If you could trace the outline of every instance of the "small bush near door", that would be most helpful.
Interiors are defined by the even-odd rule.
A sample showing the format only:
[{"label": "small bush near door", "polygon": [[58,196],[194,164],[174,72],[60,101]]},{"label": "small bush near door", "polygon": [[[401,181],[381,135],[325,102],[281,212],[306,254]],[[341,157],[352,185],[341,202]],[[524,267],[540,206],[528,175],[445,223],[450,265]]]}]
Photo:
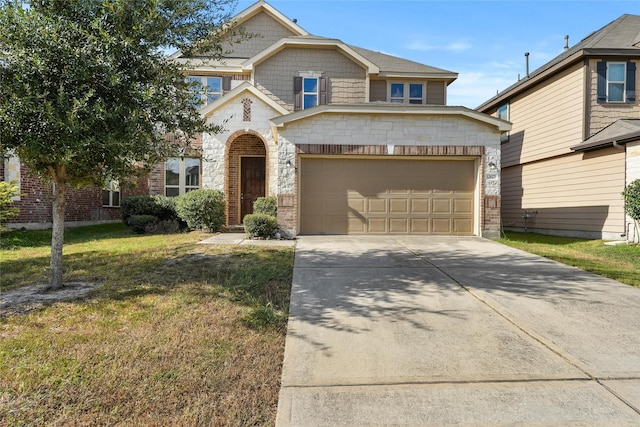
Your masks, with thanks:
[{"label": "small bush near door", "polygon": [[276,197],[269,196],[271,197],[261,197],[256,200],[253,205],[253,214],[264,214],[272,216],[277,219],[277,201]]},{"label": "small bush near door", "polygon": [[180,219],[176,211],[176,199],[158,195],[136,196],[124,198],[121,205],[121,213],[123,222],[135,233],[139,234],[146,233],[172,233],[186,229],[186,223]]},{"label": "small bush near door", "polygon": [[276,218],[270,215],[259,213],[253,213],[245,216],[243,220],[245,231],[250,237],[268,238],[274,235],[278,228]]},{"label": "small bush near door", "polygon": [[176,199],[176,210],[181,219],[184,220],[191,229],[201,228],[205,228],[213,232],[218,231],[224,223],[225,217],[225,204],[224,195],[220,190],[204,189],[200,189],[187,192]]}]

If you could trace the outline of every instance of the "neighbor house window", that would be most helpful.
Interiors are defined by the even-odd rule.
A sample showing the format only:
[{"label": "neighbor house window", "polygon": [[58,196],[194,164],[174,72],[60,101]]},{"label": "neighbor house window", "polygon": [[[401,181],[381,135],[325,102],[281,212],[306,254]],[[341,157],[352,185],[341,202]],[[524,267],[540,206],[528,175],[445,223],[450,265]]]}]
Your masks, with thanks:
[{"label": "neighbor house window", "polygon": [[626,62],[603,62],[597,62],[597,103],[635,103],[636,99],[636,63],[632,61]]},{"label": "neighbor house window", "polygon": [[118,181],[114,180],[109,180],[106,184],[102,191],[102,203],[104,207],[120,207],[120,190],[119,186]]},{"label": "neighbor house window", "polygon": [[393,103],[414,104],[424,104],[424,85],[421,83],[390,83],[389,88],[389,101]]},{"label": "neighbor house window", "polygon": [[197,85],[198,86],[193,88],[193,101],[196,106],[200,108],[214,102],[216,100],[222,96],[223,92],[223,81],[222,77],[196,76],[188,76],[188,81]]},{"label": "neighbor house window", "polygon": [[[509,104],[505,104],[497,108],[497,117],[502,120],[509,121]],[[500,137],[501,143],[504,143],[509,141],[509,132],[503,132]]]},{"label": "neighbor house window", "polygon": [[199,181],[200,175],[200,159],[196,158],[170,158],[165,163],[165,196],[172,197],[178,196],[192,190],[199,189],[200,185]]}]

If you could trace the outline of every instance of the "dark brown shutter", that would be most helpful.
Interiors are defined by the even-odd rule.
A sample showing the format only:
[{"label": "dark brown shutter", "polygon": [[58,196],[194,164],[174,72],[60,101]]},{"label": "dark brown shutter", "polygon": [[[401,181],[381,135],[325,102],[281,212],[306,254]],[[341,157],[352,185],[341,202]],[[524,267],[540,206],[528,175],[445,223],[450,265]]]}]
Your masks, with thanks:
[{"label": "dark brown shutter", "polygon": [[302,77],[294,77],[294,111],[298,111],[302,110],[302,91],[303,81]]},{"label": "dark brown shutter", "polygon": [[626,102],[631,103],[635,103],[636,99],[636,63],[632,61],[627,63],[627,70],[626,93]]},{"label": "dark brown shutter", "polygon": [[606,103],[607,100],[606,93],[607,92],[606,87],[607,83],[606,78],[606,71],[607,67],[606,62],[597,62],[597,103]]},{"label": "dark brown shutter", "polygon": [[231,90],[231,76],[223,76],[222,79],[222,88],[223,92],[226,92]]},{"label": "dark brown shutter", "polygon": [[320,77],[319,80],[319,105],[325,105],[328,103],[327,88],[327,78],[325,77]]}]

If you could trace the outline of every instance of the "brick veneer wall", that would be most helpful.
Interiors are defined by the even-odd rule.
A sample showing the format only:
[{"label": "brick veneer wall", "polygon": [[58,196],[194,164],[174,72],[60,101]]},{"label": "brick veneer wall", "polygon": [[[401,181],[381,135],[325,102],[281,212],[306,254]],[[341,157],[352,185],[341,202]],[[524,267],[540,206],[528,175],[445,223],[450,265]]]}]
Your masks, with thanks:
[{"label": "brick veneer wall", "polygon": [[[239,131],[230,137],[227,149],[225,172],[226,216],[226,225],[237,225],[242,223],[240,201],[240,158],[243,156],[264,156],[268,165],[267,153],[265,143],[257,133],[245,133],[245,131]],[[268,195],[268,177],[269,176],[265,176],[265,191]],[[268,175],[268,168],[266,168],[266,174]]]},{"label": "brick veneer wall", "polygon": [[[8,226],[43,227],[49,226],[52,221],[52,184],[44,184],[40,178],[29,175],[26,166],[20,165],[20,191],[22,195],[19,201],[13,202],[20,210],[20,214],[8,222]],[[88,188],[76,189],[68,188],[66,196],[65,222],[96,222],[120,219],[120,209],[116,207],[102,207],[102,188]],[[121,190],[121,198],[137,195],[149,194],[149,185],[147,176],[140,176],[135,187]]]}]

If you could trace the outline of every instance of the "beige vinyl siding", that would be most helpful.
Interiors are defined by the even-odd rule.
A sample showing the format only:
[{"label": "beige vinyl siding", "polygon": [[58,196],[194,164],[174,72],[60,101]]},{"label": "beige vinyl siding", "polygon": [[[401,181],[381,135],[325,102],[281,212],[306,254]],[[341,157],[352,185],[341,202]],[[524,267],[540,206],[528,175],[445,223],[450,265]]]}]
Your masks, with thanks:
[{"label": "beige vinyl siding", "polygon": [[624,215],[622,199],[620,195],[624,187],[625,173],[625,155],[623,150],[611,149],[572,154],[529,164],[509,167],[502,170],[502,218],[504,226],[523,227],[525,210],[535,210],[539,212],[527,224],[529,229],[562,230],[577,230],[591,232],[622,233],[624,229]]},{"label": "beige vinyl siding", "polygon": [[577,64],[549,80],[535,87],[524,94],[512,100],[509,105],[509,120],[514,124],[510,134],[510,141],[502,145],[502,161],[503,167],[539,160],[547,157],[570,153],[570,147],[582,142],[584,101],[583,70],[582,64]]},{"label": "beige vinyl siding", "polygon": [[426,104],[433,105],[446,105],[446,83],[443,81],[428,81],[426,91]]},{"label": "beige vinyl siding", "polygon": [[245,22],[241,27],[249,34],[253,34],[254,36],[239,43],[226,43],[223,47],[231,52],[224,54],[228,57],[241,58],[250,58],[277,42],[278,40],[295,35],[292,31],[283,26],[268,14],[263,12],[256,15]]},{"label": "beige vinyl siding", "polygon": [[[622,103],[610,103],[598,104],[597,99],[597,63],[601,61],[605,61],[605,59],[589,59],[589,65],[588,72],[591,89],[589,93],[589,98],[588,102],[590,110],[589,115],[588,133],[587,137],[596,133],[615,121],[620,118],[640,118],[640,96],[638,96],[638,89],[640,81],[640,61],[636,61],[636,101],[634,104]],[[612,62],[628,62],[624,60],[615,60]]]},{"label": "beige vinyl siding", "polygon": [[282,102],[288,109],[293,110],[294,97],[293,88],[293,77],[298,76],[300,72],[311,71],[322,72],[322,76],[328,78],[328,103],[354,103],[365,102],[366,92],[366,77],[364,69],[336,50],[330,49],[286,48],[257,65],[255,71],[255,81],[256,85],[278,101]]},{"label": "beige vinyl siding", "polygon": [[387,80],[372,80],[370,83],[370,101],[373,102],[381,102],[379,101],[386,102],[387,100]]}]

